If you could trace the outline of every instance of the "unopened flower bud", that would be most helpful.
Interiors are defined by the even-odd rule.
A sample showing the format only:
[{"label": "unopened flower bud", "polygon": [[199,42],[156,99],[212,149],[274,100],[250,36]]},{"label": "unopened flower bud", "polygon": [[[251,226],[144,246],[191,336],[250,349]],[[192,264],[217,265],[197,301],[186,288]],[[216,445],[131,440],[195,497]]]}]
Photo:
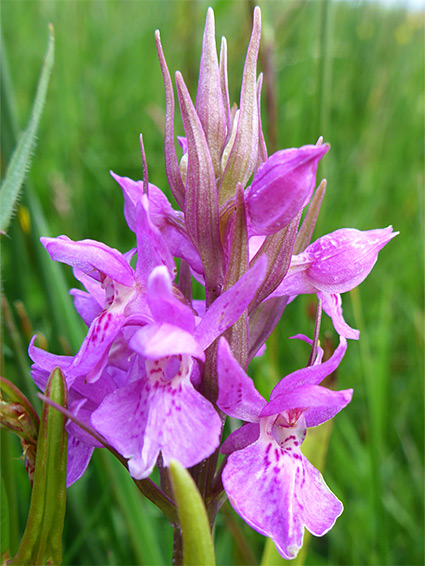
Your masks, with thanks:
[{"label": "unopened flower bud", "polygon": [[392,225],[386,228],[364,231],[349,228],[337,230],[320,238],[307,247],[305,253],[311,258],[312,263],[306,272],[307,279],[319,290],[330,293],[343,293],[356,287],[367,277],[377,260],[379,251],[393,238],[399,233],[392,230]]},{"label": "unopened flower bud", "polygon": [[252,185],[247,191],[246,200],[250,225],[250,235],[261,235],[273,234],[286,226],[309,201],[313,192],[315,185],[317,167],[320,160],[329,149],[329,144],[317,146],[308,145],[297,148],[278,151],[269,157],[258,169],[254,177]]}]

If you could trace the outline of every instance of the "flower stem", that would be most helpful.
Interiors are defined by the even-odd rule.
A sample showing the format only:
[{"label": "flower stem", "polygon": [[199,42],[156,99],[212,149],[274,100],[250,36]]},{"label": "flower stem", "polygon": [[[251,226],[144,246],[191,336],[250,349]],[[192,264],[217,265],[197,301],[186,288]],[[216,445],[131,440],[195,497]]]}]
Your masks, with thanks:
[{"label": "flower stem", "polygon": [[183,543],[182,532],[179,526],[175,527],[174,528],[173,550],[172,563],[173,566],[183,566]]}]

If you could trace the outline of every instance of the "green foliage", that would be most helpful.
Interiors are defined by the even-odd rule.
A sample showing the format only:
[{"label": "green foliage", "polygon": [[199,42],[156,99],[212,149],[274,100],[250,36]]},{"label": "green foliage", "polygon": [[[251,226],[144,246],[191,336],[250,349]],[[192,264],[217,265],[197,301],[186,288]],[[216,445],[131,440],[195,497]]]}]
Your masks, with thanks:
[{"label": "green foliage", "polygon": [[38,128],[46,97],[48,84],[53,65],[54,57],[54,43],[53,26],[49,27],[49,43],[32,111],[30,120],[26,130],[22,134],[18,144],[6,172],[6,176],[1,186],[0,193],[0,231],[6,231],[13,213],[15,203],[17,199],[28,168]]},{"label": "green foliage", "polygon": [[[261,68],[267,74],[266,45],[272,46],[276,80],[276,148],[314,143],[320,134],[332,145],[320,172],[329,184],[313,238],[341,227],[380,228],[392,224],[401,234],[382,251],[373,273],[355,293],[343,297],[346,320],[361,330],[360,343],[351,342],[339,371],[339,387],[354,387],[353,402],[335,419],[324,476],[346,508],[328,536],[310,539],[306,564],[380,565],[385,564],[423,564],[423,265],[423,58],[423,14],[362,2],[316,2],[286,2],[270,0],[262,3],[263,34]],[[217,37],[227,35],[231,100],[237,100],[244,54],[250,33],[252,4],[229,1],[149,2],[7,2],[1,3],[3,30],[15,92],[14,103],[22,121],[29,114],[44,50],[46,23],[53,22],[56,38],[56,58],[30,178],[43,220],[34,231],[37,219],[25,193],[2,246],[3,288],[11,305],[22,299],[34,329],[56,353],[76,352],[81,326],[64,323],[63,309],[52,296],[52,281],[45,265],[53,265],[37,240],[39,236],[65,234],[75,239],[93,238],[125,251],[135,244],[122,215],[122,195],[107,170],[137,179],[142,177],[137,135],[144,134],[151,183],[167,189],[162,156],[164,107],[162,80],[152,34],[159,27],[170,70],[180,69],[194,97],[204,18],[208,4],[215,9]],[[122,488],[115,487],[114,475],[98,453],[85,477],[69,490],[64,543],[64,564],[149,564],[153,554],[143,550],[134,533],[149,523],[158,536],[164,565],[171,555],[171,527],[150,503],[145,500],[141,517],[117,502]],[[286,338],[299,332],[312,335],[311,297],[301,297],[289,306],[264,358],[255,359],[250,370],[261,390],[267,392],[276,379],[306,363],[309,349]],[[18,444],[11,446],[13,474],[3,474],[10,502],[17,498],[17,523],[22,535],[29,493]],[[218,563],[246,564],[246,559],[229,531],[227,514],[219,517],[215,534]],[[5,376],[16,383],[22,377],[8,332],[4,344]],[[259,562],[265,540],[228,511]],[[54,295],[68,301],[64,289],[75,285],[70,269],[55,266],[66,281]],[[267,110],[265,82],[262,101],[266,140],[274,135]],[[2,165],[8,162],[12,147],[4,138],[6,121],[2,119]],[[335,344],[335,333],[324,316],[322,338],[326,329]],[[21,342],[29,342],[23,330]]]}]

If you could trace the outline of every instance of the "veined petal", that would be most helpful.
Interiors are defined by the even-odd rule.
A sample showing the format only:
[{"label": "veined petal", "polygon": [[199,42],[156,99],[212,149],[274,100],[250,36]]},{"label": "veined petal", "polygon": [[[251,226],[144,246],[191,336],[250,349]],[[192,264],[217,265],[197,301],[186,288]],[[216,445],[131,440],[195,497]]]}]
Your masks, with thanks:
[{"label": "veined petal", "polygon": [[164,465],[168,466],[170,459],[176,459],[186,468],[193,466],[211,455],[219,445],[221,432],[221,419],[211,403],[194,389],[190,381],[185,381],[180,384],[180,388],[174,390],[168,389],[162,399],[159,401],[157,411],[161,409],[166,413],[166,418],[160,430],[152,431],[152,435],[159,434]]},{"label": "veined petal", "polygon": [[283,378],[275,387],[271,392],[270,399],[272,400],[279,395],[287,394],[296,388],[305,385],[318,385],[326,377],[336,370],[346,351],[347,347],[346,339],[342,336],[340,336],[340,342],[330,359],[323,363],[318,365],[313,365],[303,368],[292,373]]},{"label": "veined petal", "polygon": [[302,473],[301,459],[294,459],[291,455],[260,436],[259,440],[244,449],[231,454],[223,471],[222,478],[224,488],[234,509],[250,526],[263,535],[272,538],[280,554],[287,559],[291,559],[296,556],[302,544],[304,528],[297,497],[297,489]]},{"label": "veined petal", "polygon": [[328,532],[333,526],[336,520],[343,512],[343,505],[331,491],[318,470],[314,468],[306,458],[302,456],[304,475],[300,491],[300,498],[302,518],[307,529],[315,536],[322,536]]},{"label": "veined petal", "polygon": [[97,280],[101,280],[100,274],[108,276],[113,280],[125,286],[131,286],[134,282],[134,277],[132,269],[125,260],[120,252],[100,242],[89,240],[73,241],[65,236],[60,236],[56,238],[47,238],[43,237],[39,239],[47,251],[52,259],[76,267]]},{"label": "veined petal", "polygon": [[221,420],[211,404],[191,386],[189,379],[175,386],[171,383],[163,385],[140,380],[128,385],[109,396],[92,416],[93,425],[124,457],[129,458],[129,470],[131,475],[137,479],[147,478],[152,471],[161,450],[165,466],[173,458],[178,460],[186,467],[191,467],[210,455],[218,446],[221,429]]},{"label": "veined petal", "polygon": [[217,365],[219,392],[217,402],[218,407],[226,414],[232,417],[251,422],[257,422],[260,414],[266,402],[264,398],[258,393],[251,378],[248,377],[234,357],[227,341],[223,338],[221,338],[218,345],[217,358]]},{"label": "veined petal", "polygon": [[129,458],[129,472],[137,479],[148,477],[154,468],[160,450],[157,445],[144,449],[144,443],[148,422],[151,399],[155,392],[148,381],[138,380],[118,389],[106,398],[99,407],[92,415],[91,420],[93,426],[108,442],[113,447],[126,458]]},{"label": "veined petal", "polygon": [[88,382],[93,382],[98,380],[101,373],[107,362],[107,355],[110,347],[125,323],[125,317],[124,313],[119,311],[113,313],[105,310],[92,322],[87,335],[68,369],[69,375],[74,379],[79,376],[84,375]]}]

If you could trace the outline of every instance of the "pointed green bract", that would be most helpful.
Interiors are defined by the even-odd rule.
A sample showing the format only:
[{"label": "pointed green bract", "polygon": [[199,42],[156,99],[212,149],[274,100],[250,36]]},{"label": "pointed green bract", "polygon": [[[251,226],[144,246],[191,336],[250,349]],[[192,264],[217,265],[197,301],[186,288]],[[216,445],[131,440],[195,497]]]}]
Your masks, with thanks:
[{"label": "pointed green bract", "polygon": [[[33,488],[29,513],[26,528],[17,553],[9,563],[13,565],[35,565],[51,563],[58,564],[62,563],[62,535],[65,511],[66,492],[67,434],[65,430],[66,417],[54,408],[45,403],[43,408],[39,431]],[[60,405],[66,407],[68,394],[65,380],[60,369],[56,368],[50,375],[46,388],[45,395]]]},{"label": "pointed green bract", "polygon": [[169,469],[181,527],[183,536],[183,564],[186,566],[215,566],[215,561],[214,548],[207,513],[201,496],[194,481],[188,471],[176,460],[170,461]]},{"label": "pointed green bract", "polygon": [[8,167],[5,178],[0,189],[0,231],[6,231],[11,218],[16,201],[30,163],[31,154],[33,150],[39,123],[46,97],[48,84],[53,65],[54,57],[54,43],[53,26],[49,25],[49,43],[31,115],[27,128],[22,135],[14,152]]}]

